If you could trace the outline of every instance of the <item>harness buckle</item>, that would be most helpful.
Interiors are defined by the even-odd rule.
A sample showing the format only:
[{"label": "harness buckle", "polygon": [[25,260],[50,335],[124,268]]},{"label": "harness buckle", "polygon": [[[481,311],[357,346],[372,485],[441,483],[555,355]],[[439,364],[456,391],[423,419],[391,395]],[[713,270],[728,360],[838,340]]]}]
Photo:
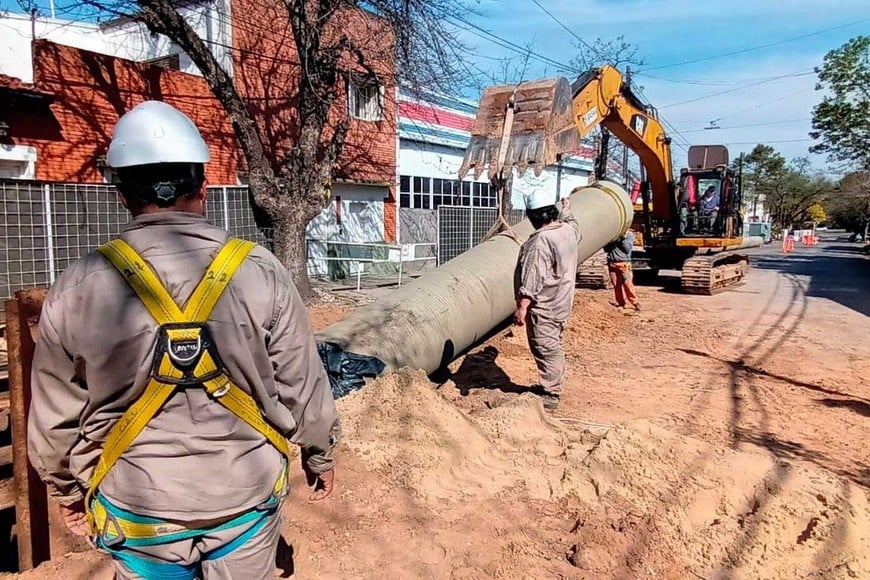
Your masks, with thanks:
[{"label": "harness buckle", "polygon": [[225,380],[225,382],[221,386],[210,393],[214,398],[220,398],[227,394],[231,388],[232,384],[229,380]]},{"label": "harness buckle", "polygon": [[183,368],[187,368],[196,362],[202,351],[202,336],[198,334],[195,340],[186,340],[173,343],[171,333],[167,333],[166,340],[167,354],[176,366]]},{"label": "harness buckle", "polygon": [[[126,538],[117,519],[107,510],[105,510],[105,520],[102,527],[99,531],[98,535],[101,543],[107,548],[113,548],[125,542]],[[115,528],[115,533],[111,534],[109,530],[110,525]]]},{"label": "harness buckle", "polygon": [[181,386],[195,386],[216,378],[223,374],[223,365],[207,324],[182,322],[164,324],[159,327],[153,360],[152,377],[163,383]]}]

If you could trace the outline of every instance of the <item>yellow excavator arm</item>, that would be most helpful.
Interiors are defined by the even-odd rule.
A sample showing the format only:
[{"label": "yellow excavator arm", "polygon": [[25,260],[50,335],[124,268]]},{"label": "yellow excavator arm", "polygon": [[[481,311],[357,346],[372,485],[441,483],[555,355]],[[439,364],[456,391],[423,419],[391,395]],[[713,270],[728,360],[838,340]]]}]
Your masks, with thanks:
[{"label": "yellow excavator arm", "polygon": [[621,73],[611,65],[587,71],[572,84],[562,77],[489,87],[484,91],[472,129],[472,136],[460,170],[461,179],[471,169],[477,178],[487,167],[490,178],[515,166],[520,175],[532,165],[537,176],[545,166],[554,164],[560,155],[571,155],[580,149],[582,139],[598,126],[605,127],[638,155],[646,170],[652,194],[653,213],[663,219],[670,219],[673,193],[673,174],[670,141],[658,120],[624,83]]},{"label": "yellow excavator arm", "polygon": [[575,125],[581,137],[585,137],[596,127],[600,125],[608,130],[630,149],[638,155],[646,171],[652,194],[652,204],[658,216],[666,219],[670,217],[671,201],[673,194],[673,172],[670,139],[659,121],[624,83],[621,73],[613,66],[605,66],[588,72],[575,82],[572,108]]}]

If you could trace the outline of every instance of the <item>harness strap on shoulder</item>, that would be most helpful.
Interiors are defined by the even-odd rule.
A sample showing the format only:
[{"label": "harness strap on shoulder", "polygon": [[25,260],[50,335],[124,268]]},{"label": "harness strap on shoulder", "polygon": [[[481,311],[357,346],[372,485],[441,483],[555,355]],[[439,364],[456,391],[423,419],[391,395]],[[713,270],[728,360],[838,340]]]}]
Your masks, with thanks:
[{"label": "harness strap on shoulder", "polygon": [[98,251],[106,257],[124,277],[151,315],[159,325],[175,322],[205,322],[238,269],[250,252],[257,245],[253,242],[232,238],[220,250],[189,299],[183,313],[150,267],[129,244],[120,239],[116,239],[100,247]]},{"label": "harness strap on shoulder", "polygon": [[[154,272],[129,244],[118,238],[98,249],[124,277],[158,325],[187,324],[205,324],[239,267],[256,244],[233,238],[222,247],[188,300],[182,312]],[[169,358],[159,361],[159,381],[153,374],[141,396],[127,410],[111,429],[106,439],[101,456],[92,476],[86,499],[86,507],[91,528],[96,531],[94,514],[92,508],[94,494],[105,477],[122,455],[173,394],[177,386],[170,381],[180,377],[180,371],[174,368]],[[194,376],[203,378],[201,385],[215,399],[231,412],[261,434],[286,457],[290,459],[290,449],[285,437],[267,422],[254,398],[233,383],[213,357],[206,350],[201,357]],[[191,330],[192,335],[200,336],[199,331]]]},{"label": "harness strap on shoulder", "polygon": [[232,279],[235,273],[247,256],[257,245],[252,242],[234,238],[228,241],[219,252],[192,294],[184,308],[182,320],[185,322],[202,323],[206,322],[222,294]]},{"label": "harness strap on shoulder", "polygon": [[100,247],[96,250],[107,258],[124,277],[156,322],[160,325],[182,320],[183,316],[181,311],[149,265],[138,254],[131,246],[121,239],[116,239]]}]

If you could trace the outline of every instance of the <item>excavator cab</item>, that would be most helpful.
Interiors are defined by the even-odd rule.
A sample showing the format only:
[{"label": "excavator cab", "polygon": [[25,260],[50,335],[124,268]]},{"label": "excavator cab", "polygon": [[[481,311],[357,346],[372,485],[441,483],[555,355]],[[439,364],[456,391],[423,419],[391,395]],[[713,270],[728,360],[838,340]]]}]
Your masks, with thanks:
[{"label": "excavator cab", "polygon": [[729,167],[728,152],[726,147],[719,145],[691,146],[689,150],[689,167],[681,170],[677,211],[679,236],[684,238],[727,239],[735,239],[742,236],[743,225],[740,210],[742,201],[741,197],[740,176]]}]

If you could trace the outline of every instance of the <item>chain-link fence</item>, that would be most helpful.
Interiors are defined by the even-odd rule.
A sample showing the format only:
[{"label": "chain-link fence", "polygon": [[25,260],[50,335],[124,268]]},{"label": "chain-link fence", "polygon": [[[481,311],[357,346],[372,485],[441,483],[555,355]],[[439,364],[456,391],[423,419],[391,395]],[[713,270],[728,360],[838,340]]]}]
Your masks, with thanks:
[{"label": "chain-link fence", "polygon": [[[0,299],[5,299],[20,289],[50,285],[59,273],[76,260],[119,235],[129,216],[118,200],[114,186],[83,184],[0,180],[0,286]],[[217,186],[208,188],[207,218],[212,223],[226,229],[234,236],[252,240],[269,247],[269,236],[257,228],[249,202],[247,187]]]},{"label": "chain-link fence", "polygon": [[[498,210],[494,208],[486,208],[447,206],[442,205],[438,209],[438,264],[442,264],[456,257],[482,242],[484,238],[498,219]],[[505,215],[505,219],[513,226],[524,219],[524,212],[520,210],[512,210]]]}]

